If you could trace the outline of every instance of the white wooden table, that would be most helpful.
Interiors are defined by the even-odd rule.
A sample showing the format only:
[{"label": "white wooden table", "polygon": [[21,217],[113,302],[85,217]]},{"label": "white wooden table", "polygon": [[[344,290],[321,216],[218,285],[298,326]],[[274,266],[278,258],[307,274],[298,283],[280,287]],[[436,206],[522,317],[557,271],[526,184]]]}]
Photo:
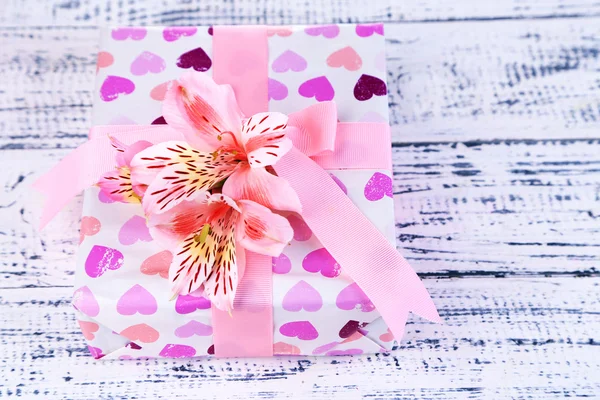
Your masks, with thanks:
[{"label": "white wooden table", "polygon": [[[321,399],[472,398],[490,399],[515,398],[539,399],[600,396],[600,6],[596,0],[412,1],[289,0],[287,4],[274,0],[2,0],[0,4],[0,341],[0,398],[84,399],[179,398],[234,399],[307,398]],[[98,24],[295,24],[378,21],[387,22],[388,80],[392,122],[398,245],[428,286],[446,324],[440,327],[412,318],[400,349],[389,354],[335,358],[211,359],[96,362],[89,356],[69,305],[81,199],[73,203],[41,234],[35,230],[41,202],[28,187],[36,177],[85,140],[90,121]]]}]

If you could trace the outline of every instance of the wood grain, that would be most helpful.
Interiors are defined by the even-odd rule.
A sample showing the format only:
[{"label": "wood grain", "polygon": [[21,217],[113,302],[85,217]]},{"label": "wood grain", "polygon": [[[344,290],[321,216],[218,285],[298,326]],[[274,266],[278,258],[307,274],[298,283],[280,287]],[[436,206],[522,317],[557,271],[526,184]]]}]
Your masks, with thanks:
[{"label": "wood grain", "polygon": [[[597,71],[600,67],[600,52],[597,39],[600,34],[598,19],[578,19],[495,21],[435,24],[435,29],[428,23],[387,25],[388,88],[392,129],[394,142],[441,141],[517,138],[595,138],[600,117],[600,93]],[[97,29],[87,27],[0,27],[4,43],[0,57],[0,74],[14,84],[14,89],[0,92],[0,149],[28,148],[74,148],[84,140],[90,125],[92,95],[97,47]]]},{"label": "wood grain", "polygon": [[[199,398],[428,399],[538,399],[599,396],[600,260],[600,82],[597,75],[600,68],[600,4],[592,0],[511,0],[496,2],[421,0],[411,2],[358,0],[273,1],[269,0],[79,0],[5,0],[0,7],[0,251],[0,397],[59,399]],[[443,327],[412,319],[401,349],[390,354],[337,358],[285,358],[242,360],[171,360],[95,362],[89,356],[69,305],[81,202],[78,198],[40,234],[35,229],[42,200],[28,187],[34,179],[85,140],[90,123],[99,24],[131,25],[288,24],[363,22],[386,21],[388,88],[393,135],[394,181],[398,246],[424,279],[446,323]]]},{"label": "wood grain", "polygon": [[156,399],[190,398],[193,392],[203,399],[260,399],[271,398],[330,399],[334,396],[345,399],[372,398],[380,399],[553,398],[593,396],[600,388],[595,371],[600,368],[597,348],[600,341],[596,327],[600,322],[599,278],[575,279],[571,278],[509,279],[482,278],[432,281],[426,282],[446,324],[442,326],[425,323],[415,318],[409,324],[401,349],[392,353],[358,357],[279,357],[271,359],[110,361],[96,362],[89,357],[69,304],[72,288],[21,289],[0,291],[0,318],[7,323],[1,328],[0,363],[6,366],[0,376],[0,397],[10,396],[81,399],[94,398],[126,399],[139,396]]}]

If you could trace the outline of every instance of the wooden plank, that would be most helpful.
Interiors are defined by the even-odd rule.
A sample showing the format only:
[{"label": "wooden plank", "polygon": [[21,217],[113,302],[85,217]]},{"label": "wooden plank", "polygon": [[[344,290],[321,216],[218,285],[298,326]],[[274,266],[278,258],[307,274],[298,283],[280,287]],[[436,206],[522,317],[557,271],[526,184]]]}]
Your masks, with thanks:
[{"label": "wooden plank", "polygon": [[[396,145],[393,149],[394,169],[394,189],[396,206],[398,246],[420,274],[426,278],[468,276],[542,276],[551,275],[582,276],[599,275],[600,253],[600,181],[599,167],[600,140],[563,140],[559,141],[506,141]],[[80,197],[40,234],[36,229],[41,207],[41,199],[29,186],[37,176],[60,160],[69,150],[6,150],[0,160],[0,169],[6,171],[0,179],[4,192],[0,206],[0,219],[4,222],[0,230],[0,277],[5,277],[0,287],[14,287],[68,285],[74,268],[74,252],[78,243],[78,223],[81,211]]]},{"label": "wooden plank", "polygon": [[[600,90],[597,83],[597,71],[600,67],[600,51],[592,38],[599,34],[597,19],[559,19],[553,20],[418,24],[394,24],[387,27],[388,80],[392,131],[395,142],[434,141],[515,138],[577,138],[598,137],[597,126],[600,115]],[[90,125],[92,91],[94,87],[95,55],[97,48],[97,30],[89,27],[0,27],[4,42],[0,56],[0,72],[7,82],[13,82],[9,89],[0,91],[0,149],[74,147],[81,143]]]},{"label": "wooden plank", "polygon": [[0,362],[3,372],[0,376],[0,397],[21,396],[27,398],[133,398],[143,393],[149,398],[188,398],[193,392],[206,399],[312,398],[330,399],[337,394],[346,399],[361,398],[394,399],[401,397],[422,399],[511,398],[544,399],[595,395],[600,389],[600,384],[593,372],[600,368],[597,346],[599,342],[600,315],[599,278],[575,279],[569,278],[519,279],[484,278],[465,280],[444,280],[427,284],[445,322],[443,326],[425,323],[415,317],[411,322],[401,349],[390,354],[335,358],[305,357],[282,357],[270,359],[111,361],[94,361],[88,356],[69,303],[71,288],[4,290],[0,292]]},{"label": "wooden plank", "polygon": [[423,0],[408,2],[389,0],[314,0],[309,3],[303,0],[281,2],[274,0],[242,0],[228,1],[214,0],[171,2],[166,3],[160,0],[148,0],[143,2],[110,0],[102,1],[89,1],[36,0],[33,7],[29,1],[15,0],[4,0],[3,12],[0,16],[0,25],[48,25],[52,24],[69,25],[96,25],[106,23],[132,25],[191,25],[228,24],[312,24],[379,21],[390,22],[418,22],[514,19],[564,17],[575,18],[600,15],[600,5],[592,0],[579,0],[566,3],[560,0],[514,0],[498,2],[478,2],[459,0],[449,3],[442,0]]}]

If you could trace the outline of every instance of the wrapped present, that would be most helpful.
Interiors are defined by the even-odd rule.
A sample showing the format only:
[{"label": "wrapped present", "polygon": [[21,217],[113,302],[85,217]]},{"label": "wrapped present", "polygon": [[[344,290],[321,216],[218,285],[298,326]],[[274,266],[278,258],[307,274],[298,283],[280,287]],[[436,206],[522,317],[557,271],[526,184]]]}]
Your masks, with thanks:
[{"label": "wrapped present", "polygon": [[123,358],[216,356],[324,355],[362,354],[391,349],[395,339],[400,340],[409,311],[438,322],[437,311],[418,277],[395,248],[390,135],[388,120],[383,24],[271,27],[127,27],[102,30],[90,139],[35,184],[49,198],[42,219],[44,224],[79,191],[85,190],[73,303],[79,324],[95,358]]}]

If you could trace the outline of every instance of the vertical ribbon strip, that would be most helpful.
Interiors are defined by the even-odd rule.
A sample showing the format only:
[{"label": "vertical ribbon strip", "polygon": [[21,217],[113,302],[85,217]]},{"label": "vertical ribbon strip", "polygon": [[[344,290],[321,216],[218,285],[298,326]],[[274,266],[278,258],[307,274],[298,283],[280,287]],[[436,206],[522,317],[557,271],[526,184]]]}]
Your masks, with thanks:
[{"label": "vertical ribbon strip", "polygon": [[[221,357],[273,356],[272,259],[269,257],[246,251],[246,266],[244,274],[238,285],[236,296],[231,314],[212,307],[213,332],[215,355]],[[243,113],[248,116],[260,112],[268,111],[268,47],[266,26],[215,26],[213,32],[213,79],[219,84],[228,84],[232,86],[238,103]]]}]

